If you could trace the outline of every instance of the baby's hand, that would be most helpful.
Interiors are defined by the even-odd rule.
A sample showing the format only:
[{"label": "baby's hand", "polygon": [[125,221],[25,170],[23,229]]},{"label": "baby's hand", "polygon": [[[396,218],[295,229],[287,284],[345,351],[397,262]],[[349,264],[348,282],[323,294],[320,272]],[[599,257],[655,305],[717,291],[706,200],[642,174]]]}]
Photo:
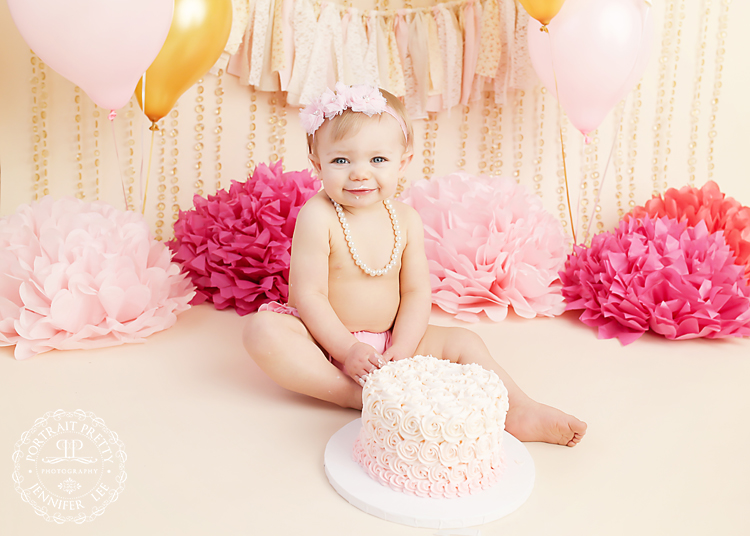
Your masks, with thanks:
[{"label": "baby's hand", "polygon": [[344,371],[358,383],[363,386],[365,381],[364,377],[369,373],[384,365],[385,361],[382,355],[371,346],[365,343],[357,342],[351,346],[347,352],[344,364]]},{"label": "baby's hand", "polygon": [[405,352],[400,349],[396,346],[392,346],[383,353],[383,359],[387,362],[393,361],[397,361],[413,356]]}]

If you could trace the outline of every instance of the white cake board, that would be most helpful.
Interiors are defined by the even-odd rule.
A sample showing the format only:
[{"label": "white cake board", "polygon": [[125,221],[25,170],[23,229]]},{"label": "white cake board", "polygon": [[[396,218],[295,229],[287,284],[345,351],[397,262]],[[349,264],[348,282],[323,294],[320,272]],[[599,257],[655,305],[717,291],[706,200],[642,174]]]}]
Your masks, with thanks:
[{"label": "white cake board", "polygon": [[352,457],[353,446],[361,427],[361,419],[356,419],[343,427],[332,436],[325,449],[324,460],[326,474],[333,488],[351,504],[372,515],[390,521],[416,527],[444,529],[449,528],[460,528],[484,524],[498,519],[511,513],[521,506],[531,494],[535,478],[535,466],[530,454],[524,445],[509,433],[504,432],[503,443],[505,467],[499,481],[489,489],[464,497],[449,499],[421,498],[393,490],[372,479]]}]

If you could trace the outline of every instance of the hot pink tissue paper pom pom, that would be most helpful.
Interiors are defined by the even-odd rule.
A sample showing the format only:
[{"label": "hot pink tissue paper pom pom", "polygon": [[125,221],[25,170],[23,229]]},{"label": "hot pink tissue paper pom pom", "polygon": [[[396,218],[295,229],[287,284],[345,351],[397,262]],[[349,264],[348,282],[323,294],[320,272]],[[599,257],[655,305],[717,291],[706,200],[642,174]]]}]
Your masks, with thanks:
[{"label": "hot pink tissue paper pom pom", "polygon": [[594,236],[590,247],[576,246],[567,261],[561,277],[568,310],[584,309],[580,319],[587,325],[598,328],[598,335],[601,339],[617,337],[623,345],[633,342],[649,329],[669,339],[712,338],[750,335],[750,289],[743,276],[743,268],[734,263],[734,256],[721,233],[710,233],[705,222],[700,220],[694,228],[670,218],[653,219],[649,216],[623,219],[613,233],[605,232]]},{"label": "hot pink tissue paper pom pom", "polygon": [[477,176],[459,172],[444,177],[416,182],[404,195],[404,202],[414,207],[421,216],[425,230],[425,247],[429,263],[433,302],[447,312],[465,321],[477,322],[482,312],[495,322],[504,319],[510,305],[519,316],[526,317],[561,315],[565,307],[557,274],[566,260],[568,238],[559,221],[543,209],[540,199],[509,178]]},{"label": "hot pink tissue paper pom pom", "polygon": [[15,214],[0,219],[0,346],[15,345],[15,358],[21,359],[54,349],[81,349],[105,347],[131,342],[142,342],[148,336],[175,324],[177,314],[188,309],[195,291],[178,264],[171,262],[171,253],[165,245],[153,239],[142,216],[134,212],[123,212],[107,204],[99,202],[88,203],[74,198],[64,198],[56,201],[47,195],[41,201],[19,207]]},{"label": "hot pink tissue paper pom pom", "polygon": [[743,266],[745,276],[750,282],[750,207],[744,206],[736,200],[723,194],[715,182],[709,181],[701,188],[686,186],[679,190],[672,188],[667,190],[664,194],[655,196],[642,207],[637,205],[627,216],[641,218],[647,215],[656,218],[665,216],[681,221],[686,221],[689,226],[695,226],[701,221],[705,222],[709,233],[723,231],[725,240],[736,256],[736,263]]},{"label": "hot pink tissue paper pom pom", "polygon": [[198,291],[192,303],[213,302],[217,309],[232,307],[241,315],[255,312],[261,304],[271,301],[286,301],[288,297],[288,283],[291,241],[297,216],[303,204],[320,189],[320,182],[307,171],[283,172],[281,160],[269,166],[260,163],[246,182],[233,181],[228,191],[222,190],[207,198],[194,196],[194,209],[181,212],[174,228],[175,238],[169,244],[176,258],[188,272]]}]

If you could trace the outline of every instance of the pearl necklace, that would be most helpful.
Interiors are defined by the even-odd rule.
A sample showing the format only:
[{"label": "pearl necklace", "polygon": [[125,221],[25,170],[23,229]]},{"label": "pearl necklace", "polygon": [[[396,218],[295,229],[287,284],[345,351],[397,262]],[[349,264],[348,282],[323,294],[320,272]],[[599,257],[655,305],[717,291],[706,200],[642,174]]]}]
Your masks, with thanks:
[{"label": "pearl necklace", "polygon": [[350,229],[342,208],[340,204],[332,200],[344,233],[352,258],[357,266],[368,275],[375,277],[384,275],[395,266],[398,259],[398,255],[401,244],[401,233],[395,210],[392,205],[390,200],[386,199],[383,203],[389,214],[392,224],[395,242],[389,263],[383,269],[375,270],[371,269],[360,259],[353,242]]}]

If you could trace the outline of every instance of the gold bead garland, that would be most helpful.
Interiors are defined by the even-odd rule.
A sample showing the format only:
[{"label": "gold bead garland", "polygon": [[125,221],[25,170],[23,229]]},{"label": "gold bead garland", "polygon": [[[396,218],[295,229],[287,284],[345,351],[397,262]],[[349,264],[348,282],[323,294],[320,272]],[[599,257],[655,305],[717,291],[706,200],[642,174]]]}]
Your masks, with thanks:
[{"label": "gold bead garland", "polygon": [[435,170],[434,166],[435,162],[434,158],[435,154],[434,151],[436,143],[437,129],[437,113],[433,112],[428,112],[428,117],[425,121],[425,126],[423,152],[422,153],[424,159],[423,164],[423,174],[424,178],[429,180],[434,174]]},{"label": "gold bead garland", "polygon": [[157,218],[155,224],[155,239],[161,242],[164,238],[163,234],[166,191],[166,138],[164,120],[161,120],[158,132],[158,143],[159,157],[157,181],[157,202],[156,206],[157,212]]},{"label": "gold bead garland", "polygon": [[76,152],[75,156],[76,162],[77,181],[76,186],[76,192],[75,196],[79,199],[85,199],[85,193],[83,187],[83,158],[82,145],[81,124],[82,120],[81,111],[81,90],[77,85],[74,89],[74,100],[76,107],[75,121],[76,127]]},{"label": "gold bead garland", "polygon": [[201,77],[197,82],[195,102],[196,121],[195,130],[195,143],[194,147],[195,153],[195,168],[196,172],[194,186],[196,195],[202,196],[204,183],[202,177],[203,157],[205,124],[203,123],[204,117],[203,113],[205,111],[203,94],[205,90],[203,85],[204,81]]},{"label": "gold bead garland", "polygon": [[269,116],[270,134],[268,139],[270,146],[270,161],[275,162],[282,158],[286,150],[285,143],[286,109],[284,97],[282,92],[269,94],[270,118]]},{"label": "gold bead garland", "polygon": [[503,162],[502,143],[503,138],[502,127],[503,107],[497,105],[492,98],[490,102],[489,129],[490,159],[489,167],[491,175],[499,176],[502,175]]},{"label": "gold bead garland", "polygon": [[513,176],[516,180],[516,182],[520,183],[520,176],[523,163],[523,126],[524,102],[525,90],[518,90],[518,99],[515,103],[515,107],[513,119],[514,125],[514,137],[513,135],[514,153]]},{"label": "gold bead garland", "polygon": [[[488,159],[488,155],[494,155],[494,152],[488,152],[490,144],[492,147],[492,151],[494,151],[495,142],[490,134],[491,93],[485,90],[482,111],[482,117],[481,140],[479,146],[480,158],[478,164],[478,172],[481,174],[487,173]],[[501,141],[497,139],[498,149]]]},{"label": "gold bead garland", "polygon": [[276,154],[277,143],[276,128],[276,124],[278,120],[276,109],[277,97],[275,93],[269,93],[268,97],[269,113],[268,124],[269,122],[269,135],[268,139],[269,147],[269,162],[275,162],[278,158],[278,154]]},{"label": "gold bead garland", "polygon": [[557,126],[560,136],[556,136],[557,144],[557,157],[558,167],[557,171],[558,183],[557,193],[559,218],[563,228],[567,230],[569,225],[574,226],[574,222],[569,221],[568,198],[566,190],[565,167],[565,159],[568,153],[564,153],[564,149],[567,145],[567,132],[566,117],[561,113],[557,113]]},{"label": "gold bead garland", "polygon": [[633,100],[630,115],[628,134],[627,138],[628,142],[628,158],[626,171],[628,176],[628,205],[626,210],[630,210],[636,206],[635,198],[636,194],[636,185],[635,172],[638,150],[637,138],[640,119],[640,111],[642,104],[642,83],[640,81],[633,92]]},{"label": "gold bead garland", "polygon": [[126,144],[128,152],[128,159],[126,171],[127,210],[135,210],[135,205],[133,199],[135,176],[135,148],[134,125],[133,119],[135,115],[134,108],[134,101],[131,99],[128,106],[128,110],[125,115],[128,120],[128,124]]},{"label": "gold bead garland", "polygon": [[714,143],[717,135],[716,126],[716,119],[718,111],[719,98],[721,91],[722,83],[721,79],[722,75],[728,25],[728,11],[731,0],[721,0],[717,36],[717,47],[715,59],[714,81],[711,105],[711,112],[708,136],[708,147],[707,166],[708,168],[707,177],[710,181],[713,177],[715,165],[713,161],[714,153]]},{"label": "gold bead garland", "polygon": [[100,112],[97,105],[95,103],[93,112],[94,122],[94,128],[93,132],[94,142],[94,157],[95,179],[95,199],[100,200],[100,157],[101,155],[99,145],[99,122]]},{"label": "gold bead garland", "polygon": [[694,187],[696,176],[695,172],[697,163],[696,152],[698,141],[699,119],[701,108],[700,102],[701,98],[701,90],[705,64],[705,52],[707,43],[708,29],[708,25],[711,9],[712,0],[702,0],[700,12],[701,16],[699,26],[698,46],[696,48],[696,73],[693,86],[693,97],[690,114],[690,130],[688,148],[688,184]]},{"label": "gold bead garland", "polygon": [[537,133],[534,140],[534,164],[535,166],[533,179],[534,181],[534,191],[539,197],[543,197],[542,184],[543,177],[542,168],[544,149],[544,137],[545,101],[546,89],[542,86],[540,91],[535,93],[535,122],[538,127]]},{"label": "gold bead garland", "polygon": [[31,62],[32,66],[32,76],[31,80],[32,86],[32,130],[34,173],[34,180],[33,189],[34,193],[33,200],[39,200],[43,195],[49,195],[47,162],[48,154],[47,144],[46,115],[47,101],[45,64],[32,52]]},{"label": "gold bead garland", "polygon": [[580,228],[579,235],[584,237],[583,241],[584,245],[588,236],[589,223],[588,208],[589,201],[588,196],[589,181],[591,178],[591,158],[592,146],[595,138],[593,132],[590,136],[592,140],[590,144],[581,143],[580,163],[581,167],[580,169],[581,181],[578,201],[577,202],[576,224],[578,224],[578,218],[580,218]]},{"label": "gold bead garland", "polygon": [[459,158],[456,163],[458,170],[464,170],[466,165],[466,146],[469,128],[469,117],[470,107],[465,104],[462,108],[462,120],[459,128],[461,143],[460,141]]},{"label": "gold bead garland", "polygon": [[590,149],[590,161],[591,179],[593,184],[592,189],[592,197],[594,201],[594,214],[591,216],[593,224],[593,219],[596,218],[596,222],[597,232],[603,230],[604,225],[601,216],[601,203],[595,201],[600,198],[600,191],[601,185],[600,180],[598,151],[600,139],[597,128],[592,134],[592,139],[591,143],[587,149]]},{"label": "gold bead garland", "polygon": [[216,137],[215,162],[215,191],[221,189],[222,166],[221,157],[221,143],[223,130],[221,112],[222,108],[224,91],[222,85],[224,71],[220,68],[217,75],[217,86],[215,90],[216,99],[215,120],[215,127],[214,132]]},{"label": "gold bead garland", "polygon": [[675,41],[675,45],[673,50],[674,56],[673,68],[671,73],[670,96],[668,103],[668,111],[666,119],[666,128],[664,132],[664,150],[662,172],[663,170],[661,191],[666,191],[668,187],[667,175],[668,163],[671,152],[670,145],[672,120],[674,115],[677,72],[681,49],[682,26],[685,15],[685,4],[684,0],[677,0],[677,4],[678,12],[676,16],[677,20],[677,25]]},{"label": "gold bead garland", "polygon": [[662,185],[660,173],[661,149],[664,132],[662,121],[666,103],[666,91],[670,56],[672,52],[673,32],[676,20],[676,0],[665,0],[665,13],[659,62],[656,110],[653,129],[654,130],[653,151],[651,171],[652,181],[652,196],[660,195]]},{"label": "gold bead garland", "polygon": [[616,108],[614,122],[615,120],[615,130],[614,134],[616,138],[616,142],[614,160],[615,173],[616,193],[615,192],[618,220],[624,215],[625,211],[623,207],[623,185],[624,173],[623,169],[624,165],[623,134],[623,123],[626,103],[626,99],[622,99]]},{"label": "gold bead garland", "polygon": [[249,110],[250,114],[249,121],[249,125],[248,142],[246,146],[247,150],[247,161],[246,166],[251,172],[255,167],[254,155],[255,143],[256,117],[255,113],[257,110],[257,97],[255,88],[251,86],[250,89],[250,103]]},{"label": "gold bead garland", "polygon": [[180,186],[179,188],[178,161],[179,152],[178,145],[178,140],[179,134],[178,125],[179,109],[178,111],[179,100],[170,113],[171,121],[171,130],[169,135],[172,139],[172,150],[170,151],[172,158],[170,173],[170,182],[171,186],[169,190],[172,196],[172,217],[173,221],[178,220],[180,208],[179,197]]}]

